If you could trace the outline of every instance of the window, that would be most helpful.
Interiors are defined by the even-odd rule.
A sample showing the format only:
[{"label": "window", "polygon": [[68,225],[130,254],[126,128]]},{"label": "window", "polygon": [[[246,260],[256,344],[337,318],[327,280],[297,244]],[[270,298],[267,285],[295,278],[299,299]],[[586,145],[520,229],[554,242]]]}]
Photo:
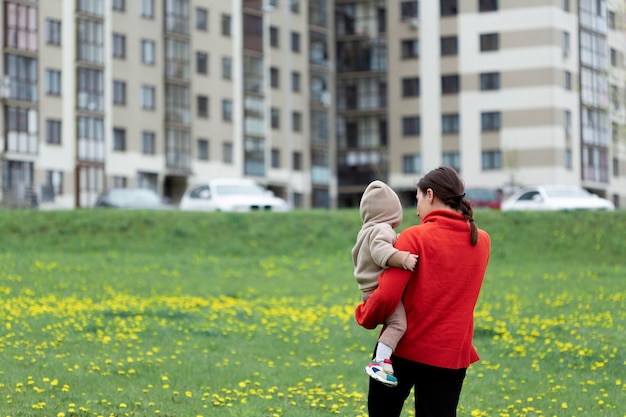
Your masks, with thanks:
[{"label": "window", "polygon": [[112,0],[112,8],[113,10],[124,11],[125,9],[125,0]]},{"label": "window", "polygon": [[222,14],[221,17],[221,33],[223,36],[230,37],[231,35],[231,16],[226,14]]},{"label": "window", "polygon": [[298,171],[302,170],[303,166],[302,157],[302,153],[300,152],[293,152],[292,157],[292,166],[294,170]]},{"label": "window", "polygon": [[563,52],[563,58],[567,58],[569,56],[570,50],[570,37],[569,32],[563,30],[562,35],[562,40],[563,46],[562,44]]},{"label": "window", "polygon": [[441,77],[442,94],[448,94],[457,93],[460,88],[460,83],[458,75],[447,75]]},{"label": "window", "polygon": [[458,40],[457,36],[448,36],[446,37],[441,37],[440,44],[441,42],[441,56],[454,55],[458,55]]},{"label": "window", "polygon": [[232,79],[232,58],[228,57],[223,57],[222,60],[222,78],[228,80]]},{"label": "window", "polygon": [[442,114],[442,134],[451,134],[459,132],[459,116],[458,112],[453,114]]},{"label": "window", "polygon": [[289,2],[290,4],[290,8],[291,12],[296,14],[300,12],[300,1],[298,0],[290,0]]},{"label": "window", "polygon": [[128,182],[126,177],[122,176],[113,176],[112,179],[112,187],[115,188],[127,188],[127,186]]},{"label": "window", "polygon": [[572,159],[572,151],[570,148],[566,148],[565,150],[565,154],[564,159],[565,159],[564,164],[567,169],[570,170],[573,168]]},{"label": "window", "polygon": [[104,122],[103,118],[97,117],[86,117],[80,116],[78,119],[78,156],[79,160],[94,161],[104,161]]},{"label": "window", "polygon": [[501,152],[498,150],[492,150],[490,151],[482,151],[481,157],[482,161],[482,170],[494,170],[502,168],[501,156]]},{"label": "window", "polygon": [[165,31],[185,35],[189,35],[189,0],[168,0],[164,2],[165,4]]},{"label": "window", "polygon": [[59,96],[61,93],[61,70],[47,69],[45,71],[45,90],[46,94],[50,95]]},{"label": "window", "polygon": [[197,156],[198,160],[202,160],[206,161],[209,160],[209,141],[206,139],[198,139],[197,144]]},{"label": "window", "polygon": [[279,47],[279,30],[278,28],[274,26],[270,26],[269,31],[270,46],[275,48]]},{"label": "window", "polygon": [[571,79],[571,74],[569,71],[565,70],[563,73],[563,88],[566,90],[571,90],[572,86],[570,85],[572,84]]},{"label": "window", "polygon": [[276,148],[272,148],[271,151],[271,167],[274,168],[280,168],[280,149]]},{"label": "window", "polygon": [[78,19],[77,31],[78,47],[78,60],[99,64],[104,64],[104,27],[103,22],[85,19]]},{"label": "window", "polygon": [[501,116],[501,112],[481,112],[481,131],[488,131],[499,130],[501,126],[501,121],[500,123]]},{"label": "window", "polygon": [[402,79],[402,97],[418,97],[420,94],[420,80],[418,76],[413,78],[406,78]]},{"label": "window", "polygon": [[113,105],[126,105],[126,82],[118,80],[113,80]]},{"label": "window", "polygon": [[223,143],[222,148],[222,161],[225,163],[232,163],[233,161],[233,147],[232,143],[228,142],[227,143]]},{"label": "window", "polygon": [[47,119],[46,122],[46,144],[54,144],[58,145],[61,144],[61,121],[57,120]]},{"label": "window", "polygon": [[571,135],[572,123],[571,111],[569,110],[564,110],[564,125],[565,137],[570,139]]},{"label": "window", "polygon": [[296,71],[293,71],[291,75],[291,90],[294,92],[299,92],[300,90],[300,73]]},{"label": "window", "polygon": [[[188,86],[169,83],[165,85],[166,90],[165,91],[166,109],[165,114],[166,121],[185,124],[190,123],[191,115],[190,106],[191,100]],[[178,133],[173,133],[173,135],[178,135]]]},{"label": "window", "polygon": [[300,34],[296,32],[292,32],[291,35],[291,51],[294,52],[300,52]]},{"label": "window", "polygon": [[452,16],[457,15],[457,0],[440,0],[440,13],[442,17],[448,16]]},{"label": "window", "polygon": [[208,72],[208,54],[204,52],[196,52],[196,72],[200,74],[207,74]]},{"label": "window", "polygon": [[141,96],[142,108],[148,110],[155,110],[155,86],[143,85],[141,91]]},{"label": "window", "polygon": [[613,11],[608,11],[608,27],[613,30],[616,29],[616,19],[615,12]]},{"label": "window", "polygon": [[618,53],[616,49],[612,48],[610,48],[610,60],[611,66],[616,67],[618,66]]},{"label": "window", "polygon": [[46,19],[45,24],[45,40],[47,44],[54,45],[61,45],[61,21],[53,19]]},{"label": "window", "polygon": [[418,17],[418,13],[417,2],[414,0],[409,0],[407,1],[401,1],[400,8],[401,6],[401,16],[402,20],[412,19]]},{"label": "window", "polygon": [[302,130],[302,114],[299,112],[294,112],[296,111],[292,112],[292,131],[297,132],[301,132]]},{"label": "window", "polygon": [[619,91],[618,87],[615,85],[611,85],[610,88],[610,94],[612,103],[615,110],[619,110],[620,106],[620,102]]},{"label": "window", "polygon": [[233,115],[233,104],[232,100],[228,99],[223,99],[222,102],[222,120],[224,121],[228,121],[228,122],[232,121]]},{"label": "window", "polygon": [[499,50],[499,33],[491,33],[487,34],[480,34],[480,52],[491,51],[495,51]]},{"label": "window", "polygon": [[118,128],[114,128],[113,131],[113,150],[116,151],[125,151],[126,149],[126,130],[124,129]]},{"label": "window", "polygon": [[270,112],[271,120],[271,128],[274,129],[279,129],[280,127],[280,109],[275,107],[272,107]]},{"label": "window", "polygon": [[280,78],[279,73],[279,69],[276,67],[271,67],[270,70],[270,84],[271,88],[279,88],[279,80]]},{"label": "window", "polygon": [[419,39],[410,39],[408,40],[401,40],[401,55],[403,59],[415,58],[419,58]]},{"label": "window", "polygon": [[420,154],[411,154],[407,155],[403,155],[403,174],[411,174],[420,173],[422,170],[422,162]]},{"label": "window", "polygon": [[51,192],[52,190],[53,196],[57,196],[63,194],[63,172],[58,170],[46,170],[46,185]]},{"label": "window", "polygon": [[498,90],[500,87],[500,76],[499,72],[494,72],[490,73],[484,73],[480,74],[480,89],[483,91],[494,90]]},{"label": "window", "polygon": [[142,63],[149,65],[155,64],[155,42],[150,40],[141,40],[141,51]]},{"label": "window", "polygon": [[112,43],[112,53],[113,57],[118,58],[125,58],[125,35],[116,33],[114,33]]},{"label": "window", "polygon": [[154,0],[140,0],[142,1],[141,6],[141,15],[144,17],[149,18],[153,18],[154,16]]},{"label": "window", "polygon": [[155,144],[155,133],[153,132],[144,131],[143,133],[142,131],[142,153],[146,155],[153,155],[156,153]]},{"label": "window", "polygon": [[4,143],[5,148],[2,150],[23,154],[37,154],[38,150],[38,135],[39,131],[38,124],[38,114],[37,110],[17,107],[9,107],[5,106],[4,109],[4,132],[6,139]]},{"label": "window", "polygon": [[421,131],[421,123],[420,116],[406,116],[402,118],[403,136],[409,136],[420,135]]},{"label": "window", "polygon": [[78,68],[78,90],[77,94],[78,100],[78,108],[82,110],[104,112],[104,76],[102,70],[87,68]]},{"label": "window", "polygon": [[34,52],[38,50],[38,9],[34,7],[18,4],[11,2],[4,2],[4,25],[3,29],[5,46],[16,49]]},{"label": "window", "polygon": [[619,175],[619,160],[617,157],[613,157],[612,162],[612,172],[614,177],[618,177]]},{"label": "window", "polygon": [[176,78],[188,80],[190,76],[191,66],[191,56],[189,42],[186,40],[177,39],[168,37],[165,41],[165,59],[166,63],[165,72],[167,78]]},{"label": "window", "polygon": [[479,11],[482,12],[497,11],[498,9],[498,0],[479,0]]},{"label": "window", "polygon": [[457,151],[453,152],[443,152],[442,155],[442,164],[453,168],[458,172],[462,171],[461,170],[461,166],[460,153]]},{"label": "window", "polygon": [[196,28],[197,30],[206,31],[208,30],[208,13],[207,9],[201,8],[196,8],[196,13],[195,11],[196,19]]},{"label": "window", "polygon": [[197,97],[197,113],[198,117],[204,118],[208,118],[209,114],[209,100],[208,96],[200,95],[198,96]]},{"label": "window", "polygon": [[562,0],[562,9],[567,12],[569,12],[570,8],[569,4],[569,0]]}]

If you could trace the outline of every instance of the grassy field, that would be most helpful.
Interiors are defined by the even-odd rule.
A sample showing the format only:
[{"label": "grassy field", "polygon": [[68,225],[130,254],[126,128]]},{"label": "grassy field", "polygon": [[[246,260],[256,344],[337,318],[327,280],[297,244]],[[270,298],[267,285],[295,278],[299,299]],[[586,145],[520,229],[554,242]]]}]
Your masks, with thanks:
[{"label": "grassy field", "polygon": [[[352,315],[360,296],[352,277],[350,250],[361,222],[356,210],[248,214],[160,212],[83,211],[67,212],[0,211],[0,416],[88,416],[275,417],[366,416],[367,378],[361,368],[368,362],[377,334],[357,327]],[[459,416],[490,416],[626,417],[626,269],[624,236],[626,213],[505,213],[483,211],[476,214],[477,223],[491,234],[493,246],[490,265],[476,312],[476,345],[482,360],[470,368],[459,406]],[[401,229],[416,222],[414,211],[407,211]],[[403,416],[414,416],[410,399]]]}]

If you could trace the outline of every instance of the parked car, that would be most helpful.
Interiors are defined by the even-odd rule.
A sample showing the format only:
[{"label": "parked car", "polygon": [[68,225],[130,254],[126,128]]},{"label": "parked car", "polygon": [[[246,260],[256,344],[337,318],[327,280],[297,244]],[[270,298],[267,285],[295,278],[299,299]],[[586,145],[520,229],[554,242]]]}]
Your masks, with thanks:
[{"label": "parked car", "polygon": [[173,208],[167,201],[163,199],[154,191],[150,189],[140,188],[113,188],[99,194],[95,203],[95,207],[104,208],[160,210],[167,209]]},{"label": "parked car", "polygon": [[182,196],[179,206],[180,210],[241,212],[256,211],[289,211],[290,207],[287,201],[274,195],[272,191],[266,189],[252,179],[238,178],[231,179],[215,179],[196,184],[188,188]]},{"label": "parked car", "polygon": [[473,208],[480,208],[501,209],[501,194],[497,189],[485,187],[465,187],[465,198],[471,202]]},{"label": "parked car", "polygon": [[570,185],[538,185],[534,186],[527,186],[502,203],[502,211],[529,210],[602,210],[613,211],[615,208],[612,202],[588,191],[581,187]]}]

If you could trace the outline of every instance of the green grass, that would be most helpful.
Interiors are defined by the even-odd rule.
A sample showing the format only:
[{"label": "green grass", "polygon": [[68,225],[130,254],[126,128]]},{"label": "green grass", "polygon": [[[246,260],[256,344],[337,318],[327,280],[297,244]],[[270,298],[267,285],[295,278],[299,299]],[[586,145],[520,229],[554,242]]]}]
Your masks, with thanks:
[{"label": "green grass", "polygon": [[[353,280],[350,250],[361,222],[357,210],[235,214],[217,213],[86,211],[65,212],[0,211],[0,416],[197,416],[310,417],[336,415],[366,416],[367,378],[362,369],[375,345],[376,333],[356,326],[352,315],[360,295]],[[623,232],[626,228],[626,213],[506,213],[477,211],[476,220],[492,237],[491,261],[477,309],[475,343],[482,360],[470,368],[459,407],[459,416],[600,416],[625,417],[626,369],[626,295]],[[414,211],[407,211],[401,229],[416,222]],[[413,416],[411,399],[403,415]]]}]

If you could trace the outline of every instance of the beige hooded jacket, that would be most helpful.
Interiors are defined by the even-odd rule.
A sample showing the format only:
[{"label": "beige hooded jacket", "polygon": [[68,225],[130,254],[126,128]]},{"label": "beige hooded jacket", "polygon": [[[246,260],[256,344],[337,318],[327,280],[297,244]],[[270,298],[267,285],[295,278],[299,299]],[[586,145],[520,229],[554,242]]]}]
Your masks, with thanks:
[{"label": "beige hooded jacket", "polygon": [[354,275],[359,287],[363,291],[373,290],[378,284],[378,277],[382,270],[388,267],[387,262],[398,250],[393,247],[397,239],[397,233],[393,230],[401,224],[403,215],[401,203],[395,191],[382,181],[376,180],[368,185],[362,197],[360,204],[360,214],[363,224],[357,236],[356,242],[352,250],[352,255],[354,266]]}]

